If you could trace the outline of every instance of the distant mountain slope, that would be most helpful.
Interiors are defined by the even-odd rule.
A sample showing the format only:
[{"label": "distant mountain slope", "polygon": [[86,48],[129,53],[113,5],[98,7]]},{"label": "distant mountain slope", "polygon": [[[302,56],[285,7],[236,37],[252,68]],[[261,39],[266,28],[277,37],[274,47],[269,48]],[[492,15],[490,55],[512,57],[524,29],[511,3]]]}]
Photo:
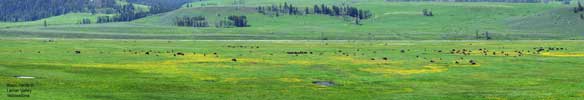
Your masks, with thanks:
[{"label": "distant mountain slope", "polygon": [[0,21],[16,22],[21,21],[31,21],[38,20],[44,18],[66,14],[72,12],[93,12],[98,9],[105,8],[111,8],[115,6],[115,0],[0,0]]},{"label": "distant mountain slope", "polygon": [[185,3],[192,1],[190,0],[0,0],[0,22],[10,22],[33,21],[54,16],[63,15],[69,13],[78,13],[80,12],[96,14],[96,13],[105,14],[114,14],[127,13],[123,12],[129,8],[123,5],[128,5],[133,3],[135,11],[136,12],[146,12],[150,14],[155,14],[174,10],[181,7]]}]

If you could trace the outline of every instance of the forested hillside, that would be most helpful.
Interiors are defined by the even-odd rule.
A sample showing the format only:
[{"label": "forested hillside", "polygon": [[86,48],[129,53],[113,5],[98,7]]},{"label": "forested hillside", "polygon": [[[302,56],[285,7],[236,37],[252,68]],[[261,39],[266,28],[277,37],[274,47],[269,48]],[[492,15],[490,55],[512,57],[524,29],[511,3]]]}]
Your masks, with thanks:
[{"label": "forested hillside", "polygon": [[86,12],[101,8],[112,7],[116,4],[114,0],[94,0],[96,1],[90,0],[0,0],[0,21],[18,22],[19,21],[29,21],[36,20],[52,16],[56,16],[61,15],[72,12]]},{"label": "forested hillside", "polygon": [[[180,8],[181,5],[192,0],[122,0],[0,0],[0,21],[7,22],[11,22],[32,21],[41,19],[53,16],[63,15],[68,13],[77,12],[83,12],[95,14],[96,13],[119,14],[118,19],[121,21],[128,21],[144,17],[150,14],[155,14],[174,10],[175,9]],[[133,11],[136,9],[133,3],[149,6],[149,12],[143,12]],[[128,2],[125,4],[121,4],[118,2]]]},{"label": "forested hillside", "polygon": [[154,8],[151,9],[151,13],[158,13],[171,11],[176,9],[180,8],[183,4],[188,3],[192,1],[201,1],[199,0],[127,0],[128,2],[133,3],[139,4],[148,5]]}]

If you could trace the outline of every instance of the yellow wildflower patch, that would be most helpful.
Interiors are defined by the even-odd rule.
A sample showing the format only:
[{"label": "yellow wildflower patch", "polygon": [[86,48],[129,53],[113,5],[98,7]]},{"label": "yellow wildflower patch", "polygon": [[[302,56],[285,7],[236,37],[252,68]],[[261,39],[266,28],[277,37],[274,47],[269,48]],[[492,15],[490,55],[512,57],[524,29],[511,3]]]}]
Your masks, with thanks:
[{"label": "yellow wildflower patch", "polygon": [[35,63],[38,65],[44,65],[63,66],[81,67],[96,68],[105,68],[120,69],[124,69],[135,70],[146,73],[173,73],[177,74],[179,73],[183,73],[185,72],[179,69],[174,65],[167,65],[160,63],[142,63],[122,64],[102,64],[98,63],[86,64],[71,64],[51,63]]},{"label": "yellow wildflower patch", "polygon": [[561,57],[584,57],[584,53],[568,53],[552,52],[545,52],[547,53],[543,53],[540,55],[546,56]]},{"label": "yellow wildflower patch", "polygon": [[490,100],[508,100],[506,99],[501,97],[491,96],[486,96],[485,99]]},{"label": "yellow wildflower patch", "polygon": [[162,62],[163,64],[172,65],[187,63],[205,62],[229,62],[229,59],[222,59],[215,57],[211,56],[195,55],[184,55],[186,56],[182,57],[184,59],[170,60],[169,60]]},{"label": "yellow wildflower patch", "polygon": [[286,62],[289,64],[300,65],[311,65],[316,63],[311,61],[297,60],[294,60]]},{"label": "yellow wildflower patch", "polygon": [[[141,72],[148,73],[165,73],[167,74],[171,73],[176,74],[193,74],[181,69],[177,67],[179,66],[178,65],[191,63],[204,62],[230,62],[230,60],[228,59],[222,59],[214,57],[209,56],[197,55],[186,55],[180,59],[174,59],[157,62],[141,62],[137,63],[119,64],[104,64],[100,63],[78,64],[73,64],[51,63],[36,63],[39,65],[44,65],[65,66],[82,67],[103,68],[124,69],[137,70]],[[243,59],[243,61],[251,61],[253,60]]]},{"label": "yellow wildflower patch", "polygon": [[262,63],[267,63],[268,61],[261,59],[246,58],[239,58],[238,57],[237,62],[248,63],[255,63],[253,64]]},{"label": "yellow wildflower patch", "polygon": [[254,80],[258,78],[226,78],[221,82],[234,83],[238,83],[239,81],[246,80]]},{"label": "yellow wildflower patch", "polygon": [[412,88],[405,88],[401,89],[389,90],[385,90],[384,93],[388,94],[403,93],[409,93],[414,92],[414,89]]},{"label": "yellow wildflower patch", "polygon": [[404,88],[403,91],[409,93],[414,92],[414,89],[410,88]]},{"label": "yellow wildflower patch", "polygon": [[296,78],[280,78],[279,80],[283,82],[302,82],[303,80]]},{"label": "yellow wildflower patch", "polygon": [[373,73],[392,74],[398,74],[405,75],[418,74],[429,73],[433,73],[442,72],[447,70],[447,68],[439,67],[441,66],[431,65],[427,65],[426,67],[425,65],[423,69],[404,69],[386,68],[363,68],[359,70]]},{"label": "yellow wildflower patch", "polygon": [[214,81],[218,79],[219,78],[213,77],[199,77],[200,80],[207,81]]},{"label": "yellow wildflower patch", "polygon": [[376,60],[372,61],[374,60],[360,59],[356,59],[352,57],[348,56],[334,56],[330,57],[331,59],[336,60],[343,62],[351,62],[351,64],[382,64],[393,63],[397,63],[394,61],[384,61],[380,59]]}]

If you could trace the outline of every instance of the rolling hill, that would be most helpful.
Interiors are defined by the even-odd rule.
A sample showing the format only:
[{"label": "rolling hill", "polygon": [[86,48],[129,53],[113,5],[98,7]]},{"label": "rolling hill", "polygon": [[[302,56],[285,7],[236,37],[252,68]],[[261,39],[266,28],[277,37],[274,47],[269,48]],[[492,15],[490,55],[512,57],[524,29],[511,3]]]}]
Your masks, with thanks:
[{"label": "rolling hill", "polygon": [[[305,39],[318,40],[322,39],[343,40],[349,39],[366,40],[398,40],[411,39],[434,40],[472,40],[477,39],[477,33],[482,34],[489,31],[491,39],[503,40],[522,39],[581,39],[582,35],[577,34],[583,32],[574,26],[568,26],[570,24],[580,25],[584,22],[565,18],[564,23],[550,24],[539,20],[549,19],[555,16],[572,16],[569,9],[574,5],[563,5],[557,2],[547,4],[541,3],[505,3],[483,2],[387,2],[383,0],[266,0],[248,0],[237,2],[230,0],[208,0],[185,4],[179,9],[164,13],[154,15],[128,22],[121,22],[100,24],[82,25],[71,24],[67,25],[57,25],[46,27],[24,27],[3,29],[1,35],[7,35],[19,37],[17,33],[35,34],[39,32],[51,34],[68,33],[59,35],[60,37],[38,33],[35,37],[53,38],[68,37],[73,34],[77,36],[85,34],[100,35],[108,35],[95,37],[89,36],[82,36],[78,38],[104,38],[124,35],[120,37],[137,36],[134,38],[163,39],[276,39]],[[279,5],[286,3],[302,8],[320,4],[333,5],[348,5],[363,9],[369,10],[373,13],[373,17],[362,21],[363,25],[357,25],[350,19],[340,17],[321,15],[283,15],[278,17],[262,15],[254,9],[259,6]],[[229,15],[247,15],[250,27],[238,28],[217,28],[212,25]],[[176,17],[184,17],[187,16],[205,16],[212,27],[195,28],[189,27],[178,27],[173,24]],[[431,9],[436,16],[428,17],[422,15],[422,9]],[[549,14],[542,16],[545,12],[559,12]],[[541,27],[553,27],[553,29],[543,28]],[[569,27],[554,27],[556,26],[567,26]]]}]

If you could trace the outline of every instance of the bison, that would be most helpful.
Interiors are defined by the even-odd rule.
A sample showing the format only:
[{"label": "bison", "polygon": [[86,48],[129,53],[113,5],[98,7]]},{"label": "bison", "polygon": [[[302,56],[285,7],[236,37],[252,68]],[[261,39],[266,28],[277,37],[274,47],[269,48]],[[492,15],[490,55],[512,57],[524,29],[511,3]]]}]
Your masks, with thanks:
[{"label": "bison", "polygon": [[185,54],[181,52],[177,52],[176,55],[184,56]]},{"label": "bison", "polygon": [[476,65],[478,63],[474,60],[470,60],[469,63],[472,65]]}]

